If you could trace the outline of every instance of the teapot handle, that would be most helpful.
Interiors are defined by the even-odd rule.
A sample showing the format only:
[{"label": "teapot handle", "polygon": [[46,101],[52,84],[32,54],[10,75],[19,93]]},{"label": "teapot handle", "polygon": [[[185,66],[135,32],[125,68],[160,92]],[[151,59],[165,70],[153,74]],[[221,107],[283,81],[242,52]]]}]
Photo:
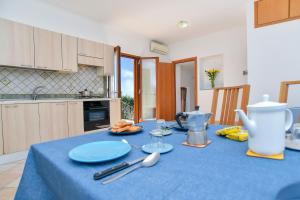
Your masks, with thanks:
[{"label": "teapot handle", "polygon": [[286,116],[285,131],[287,131],[292,127],[293,123],[293,115],[290,109],[287,109],[285,110],[287,115]]}]

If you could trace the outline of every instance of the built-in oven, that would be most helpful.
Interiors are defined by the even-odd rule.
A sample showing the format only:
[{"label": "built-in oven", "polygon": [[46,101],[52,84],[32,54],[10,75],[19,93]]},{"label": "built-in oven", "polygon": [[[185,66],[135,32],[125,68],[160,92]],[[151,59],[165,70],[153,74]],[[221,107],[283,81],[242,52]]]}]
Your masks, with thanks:
[{"label": "built-in oven", "polygon": [[84,129],[85,131],[89,131],[104,128],[106,128],[110,126],[110,102],[108,101],[85,101],[84,103],[83,101],[84,109]]}]

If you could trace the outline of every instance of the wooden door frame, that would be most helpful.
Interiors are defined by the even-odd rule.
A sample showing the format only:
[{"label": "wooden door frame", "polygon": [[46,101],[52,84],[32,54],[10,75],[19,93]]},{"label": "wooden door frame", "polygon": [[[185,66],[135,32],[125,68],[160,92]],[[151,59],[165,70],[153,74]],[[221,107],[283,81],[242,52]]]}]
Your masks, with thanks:
[{"label": "wooden door frame", "polygon": [[189,62],[194,62],[194,70],[195,76],[194,85],[195,85],[194,89],[195,97],[194,102],[195,100],[195,106],[198,106],[199,104],[199,99],[198,94],[199,88],[198,71],[198,66],[197,62],[198,62],[197,56],[193,57],[172,61],[173,66],[174,64],[175,72],[175,103],[175,107],[177,103],[176,100],[176,64],[184,63]]},{"label": "wooden door frame", "polygon": [[[139,92],[140,74],[140,70],[139,63],[140,57],[135,55],[122,52],[120,52],[120,61],[122,56],[123,57],[129,58],[134,60],[134,98],[134,122],[137,123],[139,122],[139,117],[141,109],[140,108],[140,96]],[[120,99],[121,97],[121,73],[118,74],[120,74],[118,77],[118,82],[120,93]],[[120,63],[120,73],[121,71],[121,61]]]}]

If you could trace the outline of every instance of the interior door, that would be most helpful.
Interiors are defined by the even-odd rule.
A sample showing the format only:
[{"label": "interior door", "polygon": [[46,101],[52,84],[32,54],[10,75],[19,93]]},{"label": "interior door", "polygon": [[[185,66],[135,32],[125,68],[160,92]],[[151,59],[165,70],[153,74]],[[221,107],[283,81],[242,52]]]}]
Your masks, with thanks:
[{"label": "interior door", "polygon": [[164,63],[160,62],[158,65],[157,70],[157,118],[162,119],[166,119],[164,120],[170,121],[175,119],[176,111],[176,93],[175,72],[175,67],[176,66],[171,63]]},{"label": "interior door", "polygon": [[157,67],[159,58],[157,57],[141,57],[139,63],[139,68],[140,68],[139,72],[140,76],[139,84],[138,89],[139,87],[139,121],[149,120],[158,118],[157,117],[157,84]]}]

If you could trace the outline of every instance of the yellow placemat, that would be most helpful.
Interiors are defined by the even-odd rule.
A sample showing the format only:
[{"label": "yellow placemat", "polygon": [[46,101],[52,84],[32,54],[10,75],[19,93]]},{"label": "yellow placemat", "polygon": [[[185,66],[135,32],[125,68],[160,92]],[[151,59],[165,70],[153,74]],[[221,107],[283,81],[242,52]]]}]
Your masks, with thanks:
[{"label": "yellow placemat", "polygon": [[281,153],[276,155],[272,155],[268,156],[270,155],[265,155],[259,154],[254,152],[249,149],[247,152],[248,157],[249,156],[263,158],[271,159],[282,160],[284,159],[284,153]]}]

